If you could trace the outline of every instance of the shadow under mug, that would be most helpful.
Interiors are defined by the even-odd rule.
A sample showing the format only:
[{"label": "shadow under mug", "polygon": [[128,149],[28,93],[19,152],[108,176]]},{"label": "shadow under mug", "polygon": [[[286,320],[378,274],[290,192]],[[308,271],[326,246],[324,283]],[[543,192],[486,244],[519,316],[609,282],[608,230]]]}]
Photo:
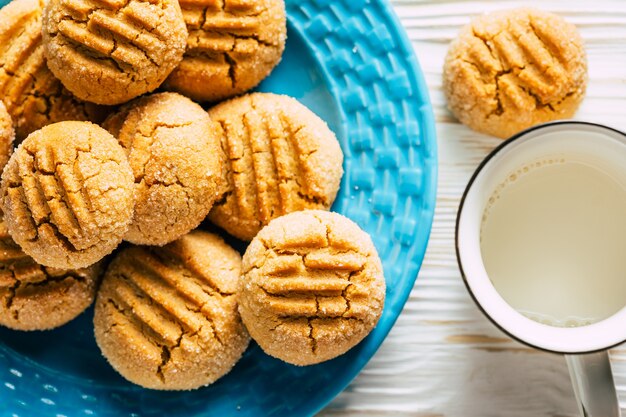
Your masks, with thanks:
[{"label": "shadow under mug", "polygon": [[546,351],[565,354],[574,390],[582,417],[613,417],[621,415],[610,364],[607,349],[626,341],[626,307],[600,322],[578,327],[555,327],[531,320],[514,309],[499,295],[488,276],[482,258],[480,244],[480,232],[483,214],[489,199],[498,185],[517,169],[534,161],[573,152],[584,155],[590,164],[602,164],[604,160],[619,161],[626,177],[626,134],[601,125],[574,121],[560,121],[537,126],[522,132],[505,141],[488,155],[479,166],[470,180],[461,200],[456,223],[456,250],[458,263],[465,283],[473,299],[484,314],[499,328],[513,338],[529,346]]}]

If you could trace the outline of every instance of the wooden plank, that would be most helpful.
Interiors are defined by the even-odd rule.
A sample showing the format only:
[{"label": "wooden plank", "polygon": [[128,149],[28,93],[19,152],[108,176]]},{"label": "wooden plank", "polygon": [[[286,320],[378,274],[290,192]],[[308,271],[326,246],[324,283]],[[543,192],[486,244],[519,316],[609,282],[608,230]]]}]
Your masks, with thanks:
[{"label": "wooden plank", "polygon": [[[451,0],[394,0],[393,5],[409,35],[426,76],[436,116],[440,159],[439,192],[431,240],[418,281],[400,318],[378,353],[357,379],[321,413],[325,416],[410,417],[577,417],[577,411],[564,359],[560,356],[536,351],[510,340],[484,318],[474,305],[463,285],[457,268],[453,243],[455,217],[460,195],[477,164],[500,140],[473,132],[456,122],[447,110],[441,87],[441,70],[448,44],[471,16],[493,10],[540,3],[508,0],[493,1]],[[576,119],[604,123],[626,131],[626,2],[622,0],[579,1],[575,0],[550,0],[540,2],[541,8],[558,13],[578,26],[586,42],[590,80],[587,95]],[[621,347],[612,351],[615,375],[622,405],[626,412],[626,350]]]}]

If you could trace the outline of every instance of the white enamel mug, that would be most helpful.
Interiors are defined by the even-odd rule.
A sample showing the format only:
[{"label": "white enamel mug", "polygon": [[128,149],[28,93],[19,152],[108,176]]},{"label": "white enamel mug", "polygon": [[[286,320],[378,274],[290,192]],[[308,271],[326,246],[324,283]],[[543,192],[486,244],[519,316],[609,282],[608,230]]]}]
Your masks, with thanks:
[{"label": "white enamel mug", "polygon": [[555,327],[531,320],[514,309],[496,291],[486,271],[481,255],[480,232],[483,213],[494,190],[515,170],[533,161],[572,152],[585,155],[586,163],[600,167],[615,166],[626,179],[626,134],[601,125],[571,121],[560,121],[537,126],[518,134],[504,142],[485,158],[470,180],[461,201],[457,217],[456,230],[456,249],[459,266],[466,285],[475,302],[485,315],[498,327],[513,338],[532,347],[551,352],[565,354],[582,416],[597,417],[612,417],[621,416],[608,355],[606,349],[626,341],[626,307],[604,320],[592,324],[578,327]]}]

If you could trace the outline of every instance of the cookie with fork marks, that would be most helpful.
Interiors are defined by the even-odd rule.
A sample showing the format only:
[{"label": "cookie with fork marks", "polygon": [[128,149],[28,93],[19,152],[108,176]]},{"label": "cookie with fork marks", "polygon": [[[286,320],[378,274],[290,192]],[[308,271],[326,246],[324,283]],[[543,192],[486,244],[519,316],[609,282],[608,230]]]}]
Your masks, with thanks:
[{"label": "cookie with fork marks", "polygon": [[251,336],[266,353],[289,363],[302,366],[323,362],[343,354],[363,339],[375,326],[382,312],[385,296],[385,283],[380,259],[369,236],[349,219],[336,213],[317,210],[307,210],[288,214],[274,220],[257,235],[244,254],[240,284],[240,314]]}]

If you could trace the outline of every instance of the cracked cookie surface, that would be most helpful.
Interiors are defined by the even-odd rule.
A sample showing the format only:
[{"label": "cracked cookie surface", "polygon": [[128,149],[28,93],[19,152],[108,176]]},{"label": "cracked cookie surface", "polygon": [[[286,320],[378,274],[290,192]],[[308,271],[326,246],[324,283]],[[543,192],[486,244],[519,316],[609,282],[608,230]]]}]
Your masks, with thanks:
[{"label": "cracked cookie surface", "polygon": [[241,256],[218,236],[200,231],[195,231],[163,247],[131,247],[120,252],[108,268],[97,296],[94,320],[96,340],[103,354],[114,368],[129,381],[148,388],[164,390],[189,390],[212,383],[230,371],[248,346],[249,338],[237,311],[237,284],[241,266]]},{"label": "cracked cookie surface", "polygon": [[251,336],[267,354],[296,365],[310,365],[331,359],[344,353],[361,341],[374,327],[381,315],[385,296],[385,283],[380,259],[369,236],[350,220],[336,213],[317,210],[308,210],[289,214],[274,220],[260,232],[250,244],[243,257],[239,291],[241,316]]},{"label": "cracked cookie surface", "polygon": [[0,217],[0,324],[16,330],[45,330],[63,325],[82,313],[94,300],[98,281],[101,271],[101,263],[83,269],[71,270],[44,267],[38,264],[30,257],[23,252],[10,236],[3,220]]},{"label": "cracked cookie surface", "polygon": [[15,138],[15,132],[13,127],[12,120],[2,100],[0,100],[0,173],[8,161],[13,151],[13,142]]},{"label": "cracked cookie surface", "polygon": [[478,131],[505,138],[533,125],[553,120],[572,117],[584,97],[587,81],[587,61],[582,39],[575,26],[556,15],[535,9],[523,8],[496,12],[478,17],[462,29],[458,37],[450,46],[444,66],[444,89],[450,109],[461,122]]},{"label": "cracked cookie surface", "polygon": [[187,98],[175,93],[160,93],[140,98],[129,103],[105,121],[103,127],[116,136],[128,155],[136,186],[136,201],[133,220],[124,239],[136,244],[163,245],[176,239],[198,226],[209,212],[224,185],[220,144],[215,127],[208,115],[201,107]]},{"label": "cracked cookie surface", "polygon": [[46,65],[41,37],[42,23],[43,1],[37,0],[14,0],[0,10],[0,96],[13,120],[17,140],[21,141],[32,132],[48,124],[66,120],[76,120],[100,122],[105,118],[109,109],[79,100],[63,87],[59,80],[55,78]]},{"label": "cracked cookie surface", "polygon": [[22,249],[40,264],[52,267],[73,269],[88,266],[98,261],[111,252],[121,241],[131,220],[134,203],[133,175],[124,151],[115,138],[105,130],[91,123],[66,121],[49,125],[29,135],[15,151],[2,174],[2,207],[9,232]]},{"label": "cracked cookie surface", "polygon": [[189,33],[185,55],[182,61],[165,82],[164,87],[181,93],[197,101],[218,101],[247,91],[259,84],[279,62],[285,47],[286,31],[285,4],[283,0],[181,0],[180,3],[186,25]]},{"label": "cracked cookie surface", "polygon": [[335,135],[321,119],[295,99],[285,96],[266,93],[255,93],[242,96],[220,104],[209,110],[210,118],[218,124],[217,129],[226,158],[225,175],[227,182],[224,194],[215,204],[209,215],[211,221],[236,237],[249,241],[272,219],[291,212],[307,209],[329,209],[335,199],[343,173],[343,154]]},{"label": "cracked cookie surface", "polygon": [[49,68],[68,90],[81,99],[100,104],[119,104],[155,89],[162,83],[182,59],[188,34],[177,0],[50,0],[45,7],[43,17],[43,42]]}]

